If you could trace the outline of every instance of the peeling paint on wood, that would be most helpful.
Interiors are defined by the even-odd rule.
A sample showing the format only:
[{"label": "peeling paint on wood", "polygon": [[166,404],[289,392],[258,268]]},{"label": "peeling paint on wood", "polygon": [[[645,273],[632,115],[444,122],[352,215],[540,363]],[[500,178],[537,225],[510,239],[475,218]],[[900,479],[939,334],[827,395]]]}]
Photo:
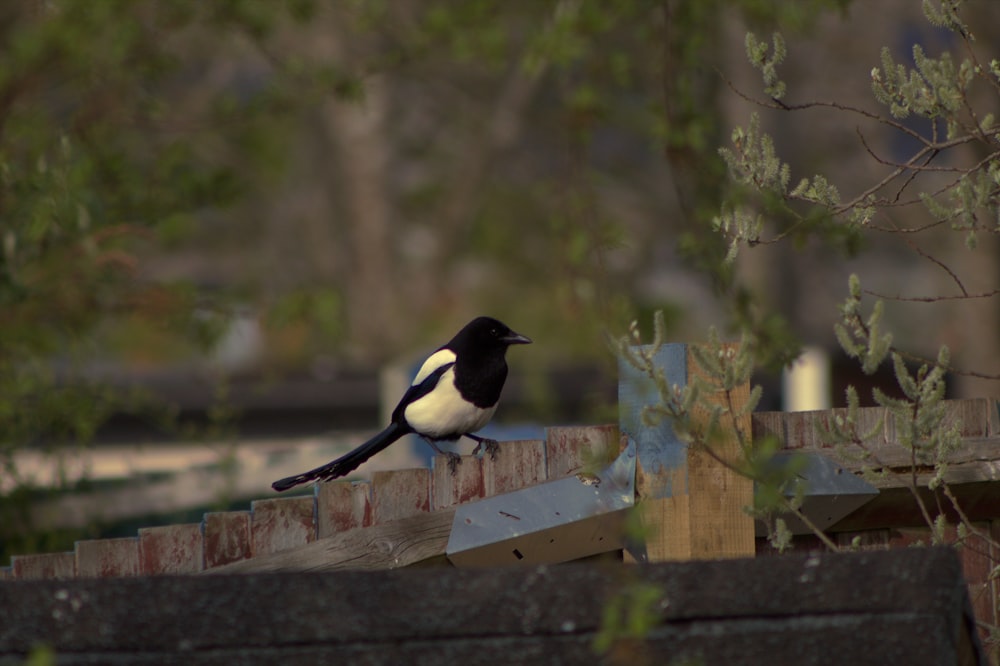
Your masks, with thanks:
[{"label": "peeling paint on wood", "polygon": [[204,540],[200,523],[143,528],[139,530],[139,542],[141,569],[143,574],[175,574],[196,573],[204,569]]},{"label": "peeling paint on wood", "polygon": [[255,501],[251,503],[251,550],[254,557],[272,553],[303,545],[316,540],[316,524],[314,514],[315,501],[313,497],[283,497]]},{"label": "peeling paint on wood", "polygon": [[82,541],[76,543],[75,552],[76,574],[80,577],[94,577],[135,576],[140,574],[139,541],[137,537],[120,538]]},{"label": "peeling paint on wood", "polygon": [[[454,474],[449,468],[448,457],[439,455],[434,458],[432,474],[432,501],[431,506],[435,509],[445,508],[484,497],[484,461],[475,456],[462,456],[461,461],[455,468]],[[507,441],[500,445],[505,446]]]},{"label": "peeling paint on wood", "polygon": [[603,469],[617,457],[621,449],[619,426],[612,424],[599,426],[564,426],[546,428],[546,462],[548,479],[555,479],[582,472]]},{"label": "peeling paint on wood", "polygon": [[334,481],[316,484],[317,519],[318,537],[323,538],[339,532],[370,525],[372,520],[371,485],[367,482]]},{"label": "peeling paint on wood", "polygon": [[204,555],[206,568],[211,568],[243,560],[251,557],[250,511],[234,511],[232,512],[214,512],[206,513],[204,517]]},{"label": "peeling paint on wood", "polygon": [[373,473],[372,482],[373,506],[373,524],[379,524],[407,517],[430,510],[430,470],[421,468],[390,471],[381,471]]},{"label": "peeling paint on wood", "polygon": [[484,493],[487,497],[512,491],[539,483],[546,480],[546,449],[544,440],[517,440],[501,442],[495,459],[486,454],[483,459],[484,483]]},{"label": "peeling paint on wood", "polygon": [[75,577],[75,556],[72,552],[49,553],[15,556],[11,557],[11,565],[10,569],[11,577],[20,580],[67,579]]}]

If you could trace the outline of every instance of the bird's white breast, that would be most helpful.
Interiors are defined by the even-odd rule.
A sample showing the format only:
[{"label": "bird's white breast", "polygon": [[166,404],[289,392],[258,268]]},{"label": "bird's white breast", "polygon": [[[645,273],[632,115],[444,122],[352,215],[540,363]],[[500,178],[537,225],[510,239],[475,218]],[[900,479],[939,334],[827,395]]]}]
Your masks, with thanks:
[{"label": "bird's white breast", "polygon": [[[435,387],[430,393],[411,403],[404,410],[404,418],[416,432],[431,438],[440,438],[460,435],[477,431],[487,424],[494,414],[496,407],[480,408],[462,398],[454,383],[454,369],[452,366],[443,374]],[[429,370],[425,370],[437,356],[447,353],[454,359],[454,354],[445,349],[430,356],[416,377],[427,376],[437,367],[452,360],[439,360]]]}]

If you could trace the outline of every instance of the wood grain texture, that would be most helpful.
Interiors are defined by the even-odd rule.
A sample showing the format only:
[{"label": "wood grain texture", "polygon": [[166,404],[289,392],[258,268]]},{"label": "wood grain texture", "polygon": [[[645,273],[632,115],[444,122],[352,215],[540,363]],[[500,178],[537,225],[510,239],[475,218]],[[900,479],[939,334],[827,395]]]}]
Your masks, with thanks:
[{"label": "wood grain texture", "polygon": [[397,520],[430,510],[430,470],[421,468],[390,471],[380,471],[373,473],[372,486],[373,525]]},{"label": "wood grain texture", "polygon": [[15,556],[11,557],[10,577],[20,580],[66,579],[75,577],[75,557],[74,552],[60,552]]},{"label": "wood grain texture", "polygon": [[371,570],[399,568],[444,555],[450,534],[455,508],[431,512],[419,513],[408,518],[342,532],[293,549],[237,562],[205,571],[210,574],[282,571],[328,571],[348,569]]},{"label": "wood grain texture", "polygon": [[[755,553],[754,524],[743,508],[753,503],[753,482],[735,471],[743,454],[743,446],[752,442],[752,423],[748,414],[738,415],[749,396],[749,384],[745,383],[726,393],[716,386],[698,365],[690,345],[666,345],[657,353],[656,360],[669,385],[683,388],[695,382],[704,385],[700,402],[691,412],[692,431],[703,433],[702,441],[689,445],[678,438],[668,420],[653,425],[641,418],[643,409],[661,400],[650,379],[624,363],[620,364],[622,386],[619,390],[623,429],[637,442],[638,458],[636,488],[646,539],[646,556],[652,561],[751,556]],[[708,433],[712,405],[724,408],[720,433]],[[725,345],[723,353],[735,353],[735,346]]]},{"label": "wood grain texture", "polygon": [[509,492],[540,483],[546,480],[546,443],[541,440],[514,440],[501,442],[495,458],[485,454],[483,459],[484,487],[484,495],[488,497]]},{"label": "wood grain texture", "polygon": [[[724,410],[720,435],[688,451],[688,491],[690,499],[691,558],[752,557],[755,551],[755,537],[754,522],[744,509],[753,505],[754,481],[737,471],[744,456],[744,448],[751,445],[752,432],[749,412],[741,414],[749,398],[750,390],[748,381],[727,392],[715,385],[714,392],[704,392],[702,398],[705,404],[721,406]],[[704,373],[689,349],[688,358],[688,375],[691,380],[700,379],[711,385],[712,380]],[[707,431],[710,410],[696,405],[692,411],[692,419],[696,427]],[[727,344],[722,347],[723,353],[734,355],[739,351],[735,344]]]},{"label": "wood grain texture", "polygon": [[201,523],[193,523],[143,528],[138,531],[141,569],[142,574],[173,574],[196,573],[204,569],[204,541]]},{"label": "wood grain texture", "polygon": [[255,501],[251,503],[251,549],[254,557],[269,554],[308,543],[316,540],[315,501],[313,497],[283,497]]},{"label": "wood grain texture", "polygon": [[319,539],[347,530],[370,525],[372,521],[371,486],[368,482],[335,481],[316,484],[317,526]]},{"label": "wood grain texture", "polygon": [[449,467],[448,458],[443,455],[436,455],[432,470],[432,496],[431,507],[435,510],[449,507],[483,497],[485,492],[483,460],[474,456],[462,456],[461,461],[455,468],[453,473]]},{"label": "wood grain texture", "polygon": [[205,568],[211,568],[250,558],[252,551],[251,544],[250,511],[234,511],[232,512],[207,512],[204,517],[204,548]]},{"label": "wood grain texture", "polygon": [[546,429],[546,452],[547,478],[555,479],[582,472],[595,472],[604,468],[616,458],[620,450],[620,430],[616,424],[598,426],[568,426],[550,427]]},{"label": "wood grain texture", "polygon": [[787,436],[785,430],[785,412],[755,412],[751,414],[752,436],[755,442],[767,437],[773,437],[783,445],[787,442]]},{"label": "wood grain texture", "polygon": [[137,537],[120,538],[82,541],[76,543],[75,550],[75,569],[78,577],[100,577],[133,576],[140,575],[139,542]]}]

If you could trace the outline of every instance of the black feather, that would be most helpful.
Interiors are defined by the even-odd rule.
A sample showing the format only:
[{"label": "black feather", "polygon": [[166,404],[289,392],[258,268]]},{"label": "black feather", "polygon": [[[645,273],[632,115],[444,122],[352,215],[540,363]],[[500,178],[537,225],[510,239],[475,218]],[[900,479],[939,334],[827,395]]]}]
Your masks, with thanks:
[{"label": "black feather", "polygon": [[329,480],[345,476],[357,468],[373,456],[383,450],[403,436],[412,431],[404,424],[393,422],[385,429],[358,447],[343,456],[320,467],[294,476],[284,478],[274,482],[271,487],[280,493],[297,485],[317,480]]}]

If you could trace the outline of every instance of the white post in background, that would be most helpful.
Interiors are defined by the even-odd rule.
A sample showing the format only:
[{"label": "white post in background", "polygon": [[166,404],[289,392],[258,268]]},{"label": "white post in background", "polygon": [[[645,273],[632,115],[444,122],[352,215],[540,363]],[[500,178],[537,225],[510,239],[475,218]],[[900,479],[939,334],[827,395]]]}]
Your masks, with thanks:
[{"label": "white post in background", "polygon": [[789,412],[831,409],[831,384],[829,356],[824,349],[817,347],[805,347],[802,353],[791,366],[784,369],[782,379],[783,411]]}]

